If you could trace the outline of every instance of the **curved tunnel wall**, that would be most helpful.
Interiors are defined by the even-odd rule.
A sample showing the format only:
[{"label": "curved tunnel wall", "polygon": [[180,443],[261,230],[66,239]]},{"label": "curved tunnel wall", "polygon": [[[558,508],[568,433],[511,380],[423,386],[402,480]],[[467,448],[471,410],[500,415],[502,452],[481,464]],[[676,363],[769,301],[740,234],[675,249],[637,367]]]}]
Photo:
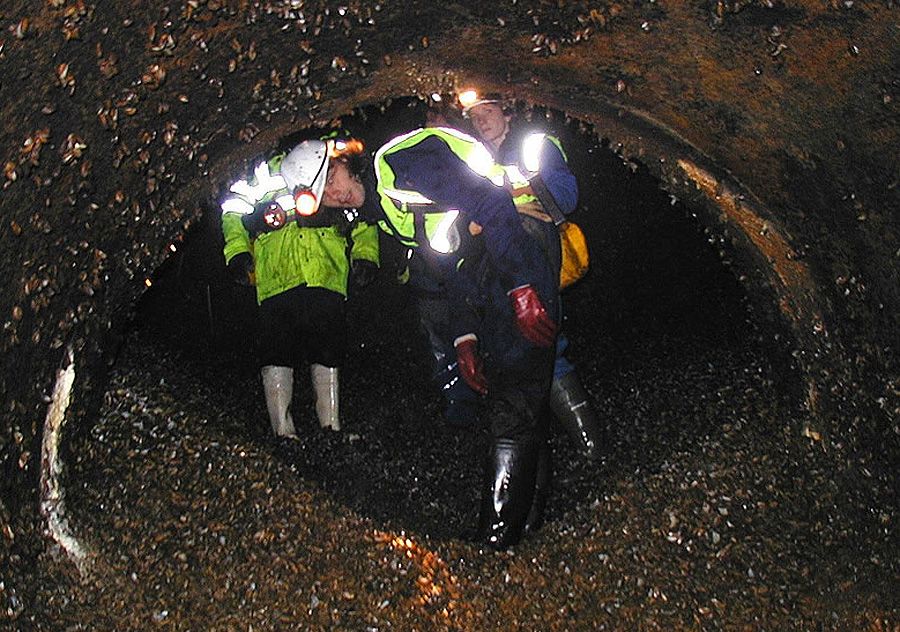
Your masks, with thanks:
[{"label": "curved tunnel wall", "polygon": [[57,0],[39,5],[16,1],[3,10],[4,37],[0,49],[0,97],[4,103],[2,221],[2,399],[5,410],[0,445],[8,512],[36,499],[41,434],[56,375],[71,347],[76,379],[67,418],[73,429],[86,419],[102,391],[104,368],[147,278],[196,219],[200,201],[215,193],[235,167],[302,126],[321,125],[360,106],[474,83],[562,111],[591,124],[627,158],[639,159],[677,195],[706,210],[700,221],[744,255],[738,265],[753,294],[775,305],[796,336],[793,352],[806,378],[808,406],[838,445],[889,438],[897,322],[897,167],[885,159],[898,147],[895,15],[886,4],[714,2],[703,8],[669,4],[568,3],[554,8],[527,2],[493,8],[470,2],[439,10],[426,3],[392,7],[374,3],[249,3],[212,0],[163,5],[128,2],[101,5]]}]

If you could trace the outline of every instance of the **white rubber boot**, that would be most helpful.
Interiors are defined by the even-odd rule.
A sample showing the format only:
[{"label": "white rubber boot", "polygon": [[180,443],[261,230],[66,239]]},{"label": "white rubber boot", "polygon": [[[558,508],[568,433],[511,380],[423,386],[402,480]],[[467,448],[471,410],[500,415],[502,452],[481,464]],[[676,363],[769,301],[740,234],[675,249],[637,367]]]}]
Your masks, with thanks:
[{"label": "white rubber boot", "polygon": [[295,428],[290,411],[293,391],[293,368],[289,367],[268,365],[261,368],[261,373],[266,403],[273,431],[276,436],[296,437]]},{"label": "white rubber boot", "polygon": [[321,427],[339,431],[341,428],[339,416],[339,382],[338,369],[318,364],[311,364],[311,377],[316,399],[316,412]]}]

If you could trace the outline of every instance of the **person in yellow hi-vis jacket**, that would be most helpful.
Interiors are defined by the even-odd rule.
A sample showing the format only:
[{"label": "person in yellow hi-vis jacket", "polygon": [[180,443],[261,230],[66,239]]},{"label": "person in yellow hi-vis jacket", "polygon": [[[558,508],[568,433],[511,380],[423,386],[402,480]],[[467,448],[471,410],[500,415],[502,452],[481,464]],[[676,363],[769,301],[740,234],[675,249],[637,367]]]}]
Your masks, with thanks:
[{"label": "person in yellow hi-vis jacket", "polygon": [[255,283],[259,311],[261,376],[271,425],[275,436],[295,437],[296,431],[291,412],[295,369],[304,357],[310,362],[317,416],[321,427],[340,431],[339,400],[339,369],[345,354],[346,326],[345,303],[349,285],[364,287],[376,277],[379,259],[377,226],[360,221],[353,209],[359,206],[354,199],[328,199],[325,185],[337,178],[359,179],[366,163],[362,143],[354,139],[305,140],[290,151],[258,164],[251,178],[231,184],[229,197],[221,203],[226,268],[236,283]]}]

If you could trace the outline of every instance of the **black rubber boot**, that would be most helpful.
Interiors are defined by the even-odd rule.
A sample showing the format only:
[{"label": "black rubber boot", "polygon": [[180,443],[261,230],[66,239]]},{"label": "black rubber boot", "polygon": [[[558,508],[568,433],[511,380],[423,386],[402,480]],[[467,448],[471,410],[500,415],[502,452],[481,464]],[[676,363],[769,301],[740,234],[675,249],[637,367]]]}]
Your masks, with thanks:
[{"label": "black rubber boot", "polygon": [[503,550],[518,543],[522,536],[534,496],[537,455],[537,447],[535,441],[519,441],[503,438],[494,440],[485,470],[478,530],[478,541],[496,550]]},{"label": "black rubber boot", "polygon": [[535,488],[532,504],[525,525],[525,533],[532,533],[538,530],[544,523],[544,513],[550,489],[552,477],[552,471],[551,448],[544,441],[538,450],[536,467]]},{"label": "black rubber boot", "polygon": [[604,432],[589,401],[589,397],[574,371],[552,381],[550,393],[550,406],[553,414],[565,430],[576,449],[591,461],[599,461],[604,443]]}]

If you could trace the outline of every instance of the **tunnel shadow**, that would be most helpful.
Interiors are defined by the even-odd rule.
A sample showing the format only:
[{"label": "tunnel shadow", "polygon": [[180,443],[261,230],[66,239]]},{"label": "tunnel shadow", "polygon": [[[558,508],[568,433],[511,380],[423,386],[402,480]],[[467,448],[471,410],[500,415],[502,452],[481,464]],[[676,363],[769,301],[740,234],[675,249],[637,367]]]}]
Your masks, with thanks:
[{"label": "tunnel shadow", "polygon": [[[661,467],[675,450],[687,449],[703,436],[720,432],[723,416],[733,417],[740,398],[735,380],[748,373],[765,374],[775,398],[790,399],[786,391],[778,389],[768,353],[742,287],[727,264],[729,255],[712,242],[689,208],[670,197],[640,163],[623,161],[603,140],[550,112],[549,126],[562,140],[580,185],[580,208],[573,218],[583,227],[591,247],[592,269],[585,278],[564,294],[565,330],[571,342],[569,352],[608,432],[607,458],[596,465],[580,459],[560,431],[552,437],[556,477],[548,514],[553,521],[604,493],[618,477]],[[176,356],[184,383],[172,383],[181,398],[210,397],[210,389],[192,389],[192,382],[227,385],[214,401],[196,402],[197,409],[214,409],[216,422],[233,437],[253,440],[346,506],[392,528],[452,539],[473,521],[487,435],[484,427],[458,431],[442,421],[442,401],[431,379],[430,355],[415,318],[412,297],[394,277],[404,252],[382,235],[383,261],[378,281],[348,300],[348,360],[342,371],[341,401],[344,433],[329,433],[317,428],[306,366],[297,370],[294,414],[300,441],[271,440],[255,357],[255,300],[252,289],[233,285],[225,278],[218,210],[211,206],[174,256],[156,272],[155,283],[138,306],[133,334],[160,354]],[[390,126],[416,119],[415,103],[397,103],[382,114],[376,109],[347,122],[349,128],[364,124],[376,128],[384,139]],[[549,113],[537,110],[543,124]]]}]

